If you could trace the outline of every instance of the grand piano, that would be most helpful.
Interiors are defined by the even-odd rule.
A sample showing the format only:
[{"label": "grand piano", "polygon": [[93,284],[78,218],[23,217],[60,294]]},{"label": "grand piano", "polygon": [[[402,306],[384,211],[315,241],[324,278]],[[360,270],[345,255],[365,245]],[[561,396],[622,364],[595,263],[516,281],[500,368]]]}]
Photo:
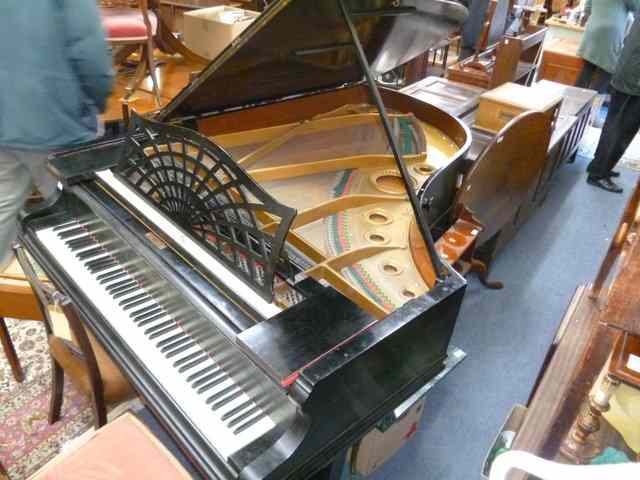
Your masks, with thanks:
[{"label": "grand piano", "polygon": [[379,419],[441,371],[467,283],[438,253],[429,228],[429,213],[417,198],[421,186],[444,166],[460,161],[470,144],[469,129],[449,114],[404,94],[377,88],[373,76],[406,62],[439,40],[466,19],[466,9],[456,2],[439,0],[281,0],[273,3],[243,34],[152,119],[132,115],[130,129],[123,135],[56,154],[50,165],[63,187],[52,206],[22,216],[20,241],[60,291],[66,295],[85,324],[126,375],[148,407],[206,479],[298,479],[312,477],[373,427]]}]

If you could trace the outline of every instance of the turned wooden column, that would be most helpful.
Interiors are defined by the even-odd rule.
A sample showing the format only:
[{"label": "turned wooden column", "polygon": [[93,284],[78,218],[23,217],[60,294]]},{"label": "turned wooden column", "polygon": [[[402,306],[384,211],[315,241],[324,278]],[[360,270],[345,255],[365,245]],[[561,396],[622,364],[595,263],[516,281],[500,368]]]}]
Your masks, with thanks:
[{"label": "turned wooden column", "polygon": [[586,463],[598,455],[602,450],[602,445],[599,444],[597,433],[600,429],[602,415],[610,409],[610,399],[620,382],[609,375],[606,375],[595,393],[589,398],[589,402],[584,410],[578,417],[568,434],[560,449],[561,454],[572,462],[581,464]]}]

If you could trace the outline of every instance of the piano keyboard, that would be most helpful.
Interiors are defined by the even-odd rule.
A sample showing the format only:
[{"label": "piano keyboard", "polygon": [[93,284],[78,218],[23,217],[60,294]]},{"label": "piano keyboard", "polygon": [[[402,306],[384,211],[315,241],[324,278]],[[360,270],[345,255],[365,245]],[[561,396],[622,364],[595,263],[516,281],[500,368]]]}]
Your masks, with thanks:
[{"label": "piano keyboard", "polygon": [[[213,326],[202,329],[203,322],[192,322],[199,313],[195,308],[176,293],[174,289],[119,239],[97,218],[85,218],[38,231],[39,240],[51,251],[63,270],[86,292],[96,308],[147,368],[192,423],[227,462],[230,456],[274,428],[275,424],[267,414],[274,402],[276,387],[265,389],[263,383],[254,375],[262,373]],[[204,349],[198,341],[207,338]]]}]

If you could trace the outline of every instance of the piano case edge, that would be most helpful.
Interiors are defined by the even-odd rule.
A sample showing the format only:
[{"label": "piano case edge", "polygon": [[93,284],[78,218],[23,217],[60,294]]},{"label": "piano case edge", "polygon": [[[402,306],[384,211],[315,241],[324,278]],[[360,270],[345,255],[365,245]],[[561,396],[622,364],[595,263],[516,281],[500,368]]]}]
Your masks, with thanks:
[{"label": "piano case edge", "polygon": [[[435,286],[429,293],[409,302],[385,318],[342,344],[300,372],[295,384],[290,387],[308,390],[308,397],[302,405],[303,413],[312,420],[307,434],[293,456],[266,476],[261,462],[268,461],[267,457],[261,458],[241,472],[240,478],[250,480],[261,478],[274,479],[294,479],[307,478],[331,462],[334,457],[365,435],[383,416],[409,397],[443,369],[447,350],[466,288],[466,281],[453,270],[445,281]],[[352,425],[345,430],[335,429],[336,425]]]}]

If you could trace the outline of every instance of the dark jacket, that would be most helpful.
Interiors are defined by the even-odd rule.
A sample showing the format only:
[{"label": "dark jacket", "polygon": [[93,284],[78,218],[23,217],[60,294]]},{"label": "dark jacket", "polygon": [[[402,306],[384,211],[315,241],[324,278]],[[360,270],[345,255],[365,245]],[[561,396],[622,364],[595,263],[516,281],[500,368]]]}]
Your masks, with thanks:
[{"label": "dark jacket", "polygon": [[612,80],[612,86],[616,89],[629,95],[640,96],[640,15],[637,15],[628,35],[625,40],[624,46],[621,55],[615,74]]},{"label": "dark jacket", "polygon": [[0,147],[44,151],[89,140],[95,137],[97,124],[95,115],[104,110],[112,84],[111,60],[105,40],[96,0],[0,0]]}]

